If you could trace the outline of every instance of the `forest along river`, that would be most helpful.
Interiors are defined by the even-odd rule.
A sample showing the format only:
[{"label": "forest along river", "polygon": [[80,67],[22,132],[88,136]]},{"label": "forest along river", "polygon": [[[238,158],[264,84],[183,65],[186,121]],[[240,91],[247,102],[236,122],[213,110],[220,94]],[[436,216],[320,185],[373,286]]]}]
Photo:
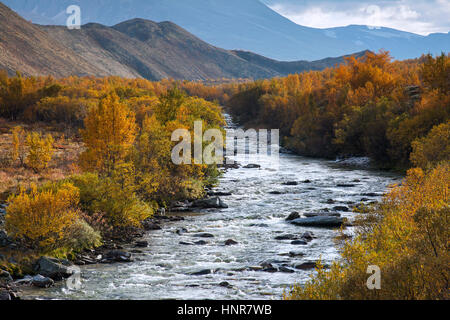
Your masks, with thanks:
[{"label": "forest along river", "polygon": [[[48,289],[30,290],[24,293],[29,298],[35,297],[59,299],[280,299],[285,289],[295,283],[304,283],[314,270],[298,270],[293,267],[302,263],[322,258],[325,265],[339,257],[333,239],[337,234],[336,230],[294,226],[286,222],[285,218],[294,210],[301,213],[322,211],[325,207],[331,210],[337,206],[349,207],[353,204],[378,200],[391,184],[400,182],[402,176],[359,166],[351,166],[339,162],[306,158],[288,154],[280,154],[278,171],[270,163],[262,159],[259,170],[242,168],[228,170],[221,178],[217,191],[232,192],[231,196],[220,197],[230,208],[209,210],[185,214],[185,221],[171,222],[163,225],[163,230],[151,231],[144,238],[151,244],[140,254],[134,254],[134,263],[106,265],[101,264],[82,267],[82,289],[78,291],[68,290],[62,285]],[[305,245],[293,245],[291,240],[274,240],[275,237],[285,234],[300,235],[310,230],[317,238]],[[285,266],[296,271],[292,273],[282,272],[265,272],[256,269],[264,262],[271,262],[275,267]],[[180,242],[194,242],[202,239],[192,237],[200,232],[214,234],[213,238],[203,239],[209,243],[202,245],[180,245]],[[191,274],[210,268],[214,273],[203,275]],[[234,239],[239,244],[230,246],[223,245],[227,239]],[[353,218],[354,214],[350,212],[341,212],[343,217]],[[175,232],[183,227],[189,231],[180,235]],[[282,185],[289,181],[297,181],[298,185]],[[304,253],[304,256],[293,256],[288,253]]]}]

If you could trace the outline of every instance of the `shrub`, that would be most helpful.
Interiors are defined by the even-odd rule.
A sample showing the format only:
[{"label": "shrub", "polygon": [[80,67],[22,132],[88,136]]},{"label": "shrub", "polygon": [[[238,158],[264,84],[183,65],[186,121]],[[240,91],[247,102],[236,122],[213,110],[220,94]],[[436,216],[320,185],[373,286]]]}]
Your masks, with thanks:
[{"label": "shrub", "polygon": [[19,194],[9,198],[9,205],[7,209],[6,222],[6,230],[16,239],[23,240],[25,244],[33,248],[39,248],[43,249],[58,245],[57,242],[65,237],[65,232],[73,225],[77,218],[78,213],[76,209],[79,201],[79,190],[71,184],[65,182],[57,191],[49,190],[44,190],[38,191],[37,187],[33,185],[31,191],[28,193],[22,190]]},{"label": "shrub", "polygon": [[12,129],[12,142],[11,157],[12,161],[16,161],[19,160],[21,165],[23,166],[24,164],[26,151],[25,149],[26,137],[24,129],[20,126],[17,126]]},{"label": "shrub", "polygon": [[99,213],[97,212],[104,212],[109,224],[115,227],[140,226],[140,222],[153,215],[153,207],[143,201],[136,195],[134,183],[134,173],[132,168],[122,167],[120,169],[116,169],[111,177],[99,177],[97,174],[89,173],[72,177],[71,180],[80,190],[80,204],[83,210],[91,216]]},{"label": "shrub", "polygon": [[47,168],[48,164],[50,161],[54,152],[53,146],[54,140],[52,136],[48,135],[44,138],[39,134],[35,132],[27,135],[26,144],[29,149],[25,162],[28,166],[36,172],[39,172]]},{"label": "shrub", "polygon": [[63,241],[64,246],[73,250],[77,251],[81,251],[84,249],[94,248],[100,246],[102,243],[102,238],[99,232],[94,230],[87,222],[82,219],[78,219],[69,227],[66,233],[65,237]]},{"label": "shrub", "polygon": [[411,154],[411,162],[416,166],[425,169],[429,166],[433,167],[437,165],[439,162],[450,159],[450,121],[448,122],[434,127],[426,137],[417,140],[412,143],[413,152]]}]

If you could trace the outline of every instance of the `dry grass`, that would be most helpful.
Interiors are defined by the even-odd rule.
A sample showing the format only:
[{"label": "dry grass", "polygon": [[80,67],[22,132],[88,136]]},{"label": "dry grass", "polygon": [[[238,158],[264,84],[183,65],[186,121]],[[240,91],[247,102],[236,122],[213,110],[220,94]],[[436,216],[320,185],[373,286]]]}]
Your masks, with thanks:
[{"label": "dry grass", "polygon": [[[31,183],[35,183],[39,185],[49,181],[56,181],[78,172],[77,161],[79,155],[82,151],[83,147],[78,137],[74,135],[66,139],[63,131],[60,127],[39,123],[28,125],[21,123],[8,121],[4,119],[0,118],[0,202],[6,200],[9,194],[13,193],[18,190],[18,186],[29,187]],[[21,125],[27,132],[36,131],[46,134],[51,134],[55,139],[55,152],[50,163],[48,168],[42,172],[36,173],[31,169],[21,166],[18,160],[13,162],[10,155],[12,142],[11,128]]]}]

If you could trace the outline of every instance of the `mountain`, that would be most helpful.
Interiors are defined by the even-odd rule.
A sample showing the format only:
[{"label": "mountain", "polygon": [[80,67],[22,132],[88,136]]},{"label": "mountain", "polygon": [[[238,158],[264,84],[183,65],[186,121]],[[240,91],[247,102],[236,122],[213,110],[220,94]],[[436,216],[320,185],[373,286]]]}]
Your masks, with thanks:
[{"label": "mountain", "polygon": [[281,62],[266,58],[249,52],[224,50],[210,45],[170,22],[157,23],[142,19],[135,19],[123,22],[112,27],[94,23],[83,25],[80,30],[70,30],[63,26],[51,26],[35,25],[25,20],[0,2],[0,69],[5,69],[12,75],[17,69],[25,75],[51,75],[58,77],[73,75],[86,76],[84,75],[101,76],[114,75],[131,78],[140,77],[152,80],[159,80],[165,78],[200,80],[224,78],[270,78],[310,70],[320,70],[343,62],[343,57],[311,62],[304,61],[292,62]]},{"label": "mountain", "polygon": [[396,59],[414,58],[428,52],[436,54],[450,51],[450,34],[433,34],[426,37],[419,35],[387,28],[375,28],[353,25],[346,27],[323,29],[318,29],[301,26],[280,15],[258,0],[2,0],[8,5],[22,15],[35,23],[64,25],[67,18],[65,11],[69,5],[76,4],[81,8],[83,23],[93,22],[111,26],[126,20],[141,18],[156,21],[172,21],[209,44],[226,49],[250,51],[273,59],[289,61],[300,60],[314,60],[344,55],[365,50],[377,51],[381,49],[389,50]]}]

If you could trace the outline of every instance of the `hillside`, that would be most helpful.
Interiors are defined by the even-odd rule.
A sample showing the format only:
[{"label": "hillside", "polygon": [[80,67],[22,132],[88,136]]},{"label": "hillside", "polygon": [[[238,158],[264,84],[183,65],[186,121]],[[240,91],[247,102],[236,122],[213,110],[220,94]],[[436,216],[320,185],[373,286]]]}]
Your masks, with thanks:
[{"label": "hillside", "polygon": [[138,19],[130,20],[111,27],[92,23],[84,25],[80,30],[70,30],[62,26],[47,26],[35,25],[23,19],[0,2],[0,49],[0,68],[5,69],[12,75],[17,69],[25,75],[50,75],[58,77],[73,75],[85,75],[100,76],[115,75],[123,77],[140,77],[152,80],[167,78],[195,80],[226,78],[269,78],[312,69],[319,70],[343,61],[343,58],[339,58],[315,62],[280,62],[247,52],[229,51],[215,47],[199,39],[180,27],[170,22],[156,23],[148,20]]},{"label": "hillside", "polygon": [[[438,54],[450,51],[450,34],[432,34],[427,37],[411,33],[388,28],[370,28],[366,26],[352,25],[338,28],[318,29],[298,25],[269,8],[259,0],[102,0],[79,0],[75,2],[82,8],[82,23],[93,22],[111,26],[126,20],[141,18],[156,21],[172,21],[209,44],[226,49],[250,51],[273,59],[289,61],[302,60],[314,60],[345,55],[366,50],[377,51],[381,49],[389,50],[396,59],[406,59],[418,57],[424,53]],[[65,11],[68,6],[75,3],[71,0],[2,0],[9,6],[34,23],[64,25],[67,18]]]}]

